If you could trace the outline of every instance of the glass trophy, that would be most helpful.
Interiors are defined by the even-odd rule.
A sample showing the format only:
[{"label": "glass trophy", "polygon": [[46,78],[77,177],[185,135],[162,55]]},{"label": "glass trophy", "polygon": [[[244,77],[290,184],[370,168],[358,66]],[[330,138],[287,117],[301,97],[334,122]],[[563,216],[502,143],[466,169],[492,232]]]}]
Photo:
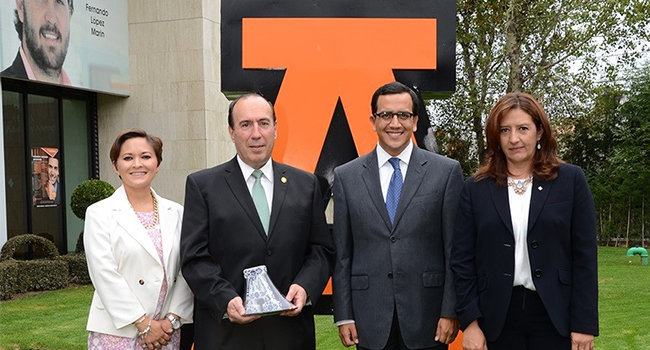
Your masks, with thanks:
[{"label": "glass trophy", "polygon": [[267,273],[267,269],[265,265],[261,265],[242,270],[246,281],[246,293],[244,301],[245,315],[267,315],[276,314],[286,310],[290,310],[297,307],[293,304],[286,300],[274,285]]}]

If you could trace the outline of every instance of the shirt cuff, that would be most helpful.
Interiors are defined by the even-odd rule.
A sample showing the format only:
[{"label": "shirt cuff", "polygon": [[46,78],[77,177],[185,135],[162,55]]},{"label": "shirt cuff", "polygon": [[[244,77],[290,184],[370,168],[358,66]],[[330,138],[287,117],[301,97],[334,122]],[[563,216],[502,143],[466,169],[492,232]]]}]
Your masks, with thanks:
[{"label": "shirt cuff", "polygon": [[335,325],[338,327],[347,324],[353,324],[356,322],[353,320],[340,320],[342,321],[335,322]]}]

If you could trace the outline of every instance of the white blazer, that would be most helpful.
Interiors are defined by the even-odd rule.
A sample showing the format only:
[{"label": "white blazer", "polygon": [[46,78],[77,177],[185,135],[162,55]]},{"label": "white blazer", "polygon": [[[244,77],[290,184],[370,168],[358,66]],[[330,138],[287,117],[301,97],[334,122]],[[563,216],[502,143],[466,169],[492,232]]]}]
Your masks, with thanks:
[{"label": "white blazer", "polygon": [[[95,288],[86,330],[126,337],[137,337],[137,329],[132,323],[144,314],[151,317],[155,311],[164,275],[163,268],[153,243],[128,201],[124,188],[120,186],[113,195],[88,207],[86,213],[83,238],[90,277]],[[161,316],[169,312],[179,315],[183,323],[192,323],[193,309],[193,296],[180,271],[180,236],[183,207],[179,204],[160,197],[154,192],[158,202],[159,222],[161,229],[164,261],[167,274],[168,291]]]}]

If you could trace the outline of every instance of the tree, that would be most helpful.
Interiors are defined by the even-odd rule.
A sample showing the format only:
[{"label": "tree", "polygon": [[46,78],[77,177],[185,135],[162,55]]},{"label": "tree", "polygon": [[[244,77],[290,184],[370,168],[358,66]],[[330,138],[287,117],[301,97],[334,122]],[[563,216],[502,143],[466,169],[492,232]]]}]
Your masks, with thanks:
[{"label": "tree", "polygon": [[[590,93],[599,79],[618,75],[617,67],[625,67],[636,58],[641,50],[632,50],[640,39],[649,39],[645,29],[650,20],[650,5],[644,0],[615,0],[577,2],[570,0],[498,0],[492,1],[458,0],[457,55],[457,91],[449,100],[431,102],[432,124],[451,140],[459,140],[451,143],[469,143],[472,147],[465,156],[475,168],[484,160],[485,152],[483,125],[489,111],[497,98],[509,91],[526,91],[541,99],[552,119],[562,119],[575,117],[586,112],[592,101]],[[607,62],[599,58],[603,53],[620,51],[616,62]],[[471,131],[471,137],[465,133],[466,129]]]}]

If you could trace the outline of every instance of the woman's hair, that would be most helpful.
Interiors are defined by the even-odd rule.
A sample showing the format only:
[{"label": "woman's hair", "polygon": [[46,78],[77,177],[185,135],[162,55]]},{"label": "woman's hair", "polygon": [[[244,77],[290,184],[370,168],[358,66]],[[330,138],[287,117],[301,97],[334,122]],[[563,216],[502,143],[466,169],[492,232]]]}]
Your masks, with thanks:
[{"label": "woman's hair", "polygon": [[152,147],[156,156],[158,165],[162,162],[163,141],[159,137],[149,134],[143,130],[138,128],[132,128],[124,130],[118,135],[113,144],[110,150],[109,157],[110,155],[111,162],[115,165],[119,156],[122,146],[128,139],[141,137],[146,139],[146,140]]},{"label": "woman's hair", "polygon": [[508,175],[506,156],[500,146],[500,125],[503,118],[507,113],[513,110],[521,110],[531,116],[537,130],[543,130],[539,143],[542,149],[536,149],[533,159],[533,176],[545,180],[551,180],[557,178],[557,170],[561,161],[556,157],[557,143],[555,139],[547,116],[539,102],[530,95],[525,93],[513,92],[502,96],[493,107],[486,122],[485,131],[488,155],[486,162],[481,166],[474,176],[475,182],[490,177],[494,178],[499,185],[505,186]]}]

